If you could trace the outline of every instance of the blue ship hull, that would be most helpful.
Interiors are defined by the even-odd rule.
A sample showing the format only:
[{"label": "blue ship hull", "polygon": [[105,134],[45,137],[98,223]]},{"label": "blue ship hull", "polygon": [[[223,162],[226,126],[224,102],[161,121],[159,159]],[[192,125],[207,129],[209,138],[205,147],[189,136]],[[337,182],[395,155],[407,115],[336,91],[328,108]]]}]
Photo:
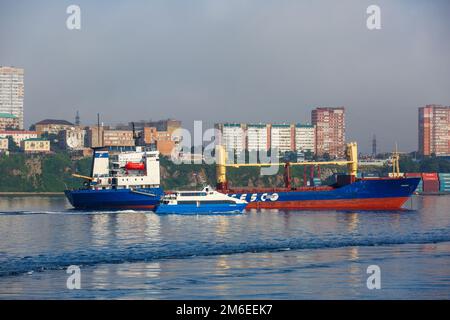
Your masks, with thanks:
[{"label": "blue ship hull", "polygon": [[175,205],[161,204],[156,208],[155,212],[158,214],[178,214],[187,215],[210,214],[237,214],[242,213],[245,208],[247,204],[205,204],[203,203],[198,206],[194,204],[179,204]]},{"label": "blue ship hull", "polygon": [[65,194],[72,206],[78,209],[148,209],[153,210],[160,200],[163,194],[163,190],[160,188],[141,188],[139,189],[118,189],[94,190],[88,189],[70,190],[66,190]]},{"label": "blue ship hull", "polygon": [[248,201],[247,209],[252,208],[284,209],[341,210],[393,210],[400,209],[407,200],[414,192],[421,178],[402,178],[396,179],[384,178],[360,180],[355,182],[341,187],[327,189],[310,187],[291,190],[282,188],[276,189],[242,189],[224,190],[229,196]]}]

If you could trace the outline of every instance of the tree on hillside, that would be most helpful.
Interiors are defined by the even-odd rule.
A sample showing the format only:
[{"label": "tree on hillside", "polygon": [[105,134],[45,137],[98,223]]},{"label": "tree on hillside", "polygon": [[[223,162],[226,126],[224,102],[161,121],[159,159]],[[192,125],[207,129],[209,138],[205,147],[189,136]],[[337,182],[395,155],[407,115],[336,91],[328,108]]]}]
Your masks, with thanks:
[{"label": "tree on hillside", "polygon": [[8,150],[11,152],[19,152],[20,150],[20,148],[16,143],[12,137],[13,136],[8,136]]}]

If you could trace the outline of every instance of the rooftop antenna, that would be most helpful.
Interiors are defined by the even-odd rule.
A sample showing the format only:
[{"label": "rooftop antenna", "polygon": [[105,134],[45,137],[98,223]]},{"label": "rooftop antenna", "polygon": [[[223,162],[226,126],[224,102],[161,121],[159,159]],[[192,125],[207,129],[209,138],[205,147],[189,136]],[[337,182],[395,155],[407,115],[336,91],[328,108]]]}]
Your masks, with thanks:
[{"label": "rooftop antenna", "polygon": [[375,158],[377,153],[377,145],[376,136],[374,133],[372,141],[372,157]]},{"label": "rooftop antenna", "polygon": [[76,126],[79,126],[80,124],[80,118],[78,109],[76,113],[75,122]]}]

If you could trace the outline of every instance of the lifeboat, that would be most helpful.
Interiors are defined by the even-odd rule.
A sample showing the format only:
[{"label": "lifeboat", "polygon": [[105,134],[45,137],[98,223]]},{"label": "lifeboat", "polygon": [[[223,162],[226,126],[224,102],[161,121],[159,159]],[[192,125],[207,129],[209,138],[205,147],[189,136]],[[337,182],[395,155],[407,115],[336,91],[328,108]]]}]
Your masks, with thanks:
[{"label": "lifeboat", "polygon": [[144,171],[145,169],[145,164],[142,162],[127,162],[125,166],[125,169],[128,170],[135,170]]}]

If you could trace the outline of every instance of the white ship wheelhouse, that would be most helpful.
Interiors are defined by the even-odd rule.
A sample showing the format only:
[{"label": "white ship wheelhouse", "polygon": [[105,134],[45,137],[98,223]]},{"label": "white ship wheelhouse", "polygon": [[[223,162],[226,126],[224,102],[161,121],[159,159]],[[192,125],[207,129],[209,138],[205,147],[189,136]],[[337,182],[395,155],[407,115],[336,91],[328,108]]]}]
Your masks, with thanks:
[{"label": "white ship wheelhouse", "polygon": [[107,148],[102,148],[94,149],[93,160],[91,172],[92,182],[88,185],[92,189],[124,189],[155,188],[160,187],[160,176],[159,151],[148,150],[143,147],[135,147],[135,150],[118,151],[110,150]]}]

